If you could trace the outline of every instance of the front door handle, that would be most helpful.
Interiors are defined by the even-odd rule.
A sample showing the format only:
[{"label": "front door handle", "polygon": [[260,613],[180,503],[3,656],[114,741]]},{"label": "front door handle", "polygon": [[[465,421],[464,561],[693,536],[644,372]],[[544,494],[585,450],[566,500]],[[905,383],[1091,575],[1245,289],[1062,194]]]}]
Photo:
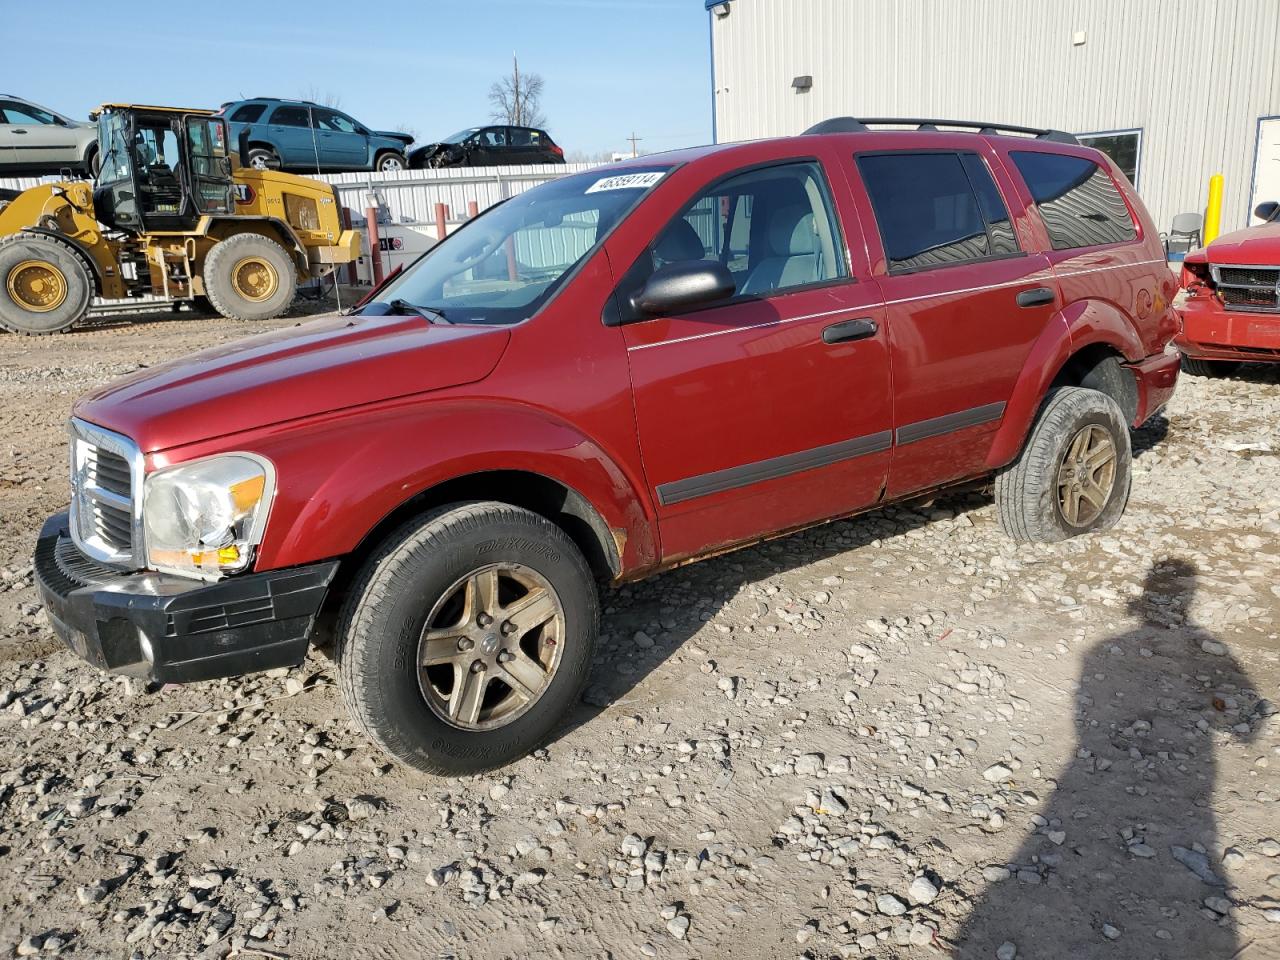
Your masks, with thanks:
[{"label": "front door handle", "polygon": [[858,340],[873,336],[879,330],[876,322],[867,318],[860,318],[840,322],[827,326],[822,333],[822,338],[825,343],[832,344]]},{"label": "front door handle", "polygon": [[1021,307],[1033,307],[1051,304],[1056,300],[1054,291],[1047,287],[1039,287],[1019,292],[1016,298],[1017,305]]}]

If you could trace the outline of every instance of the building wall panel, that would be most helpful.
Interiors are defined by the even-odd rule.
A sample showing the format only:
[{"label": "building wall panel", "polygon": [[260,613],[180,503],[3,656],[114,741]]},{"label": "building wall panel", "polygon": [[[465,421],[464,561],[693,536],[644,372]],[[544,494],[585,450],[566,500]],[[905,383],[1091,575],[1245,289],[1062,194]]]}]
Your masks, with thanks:
[{"label": "building wall panel", "polygon": [[[1224,230],[1246,225],[1259,117],[1280,115],[1280,70],[1275,53],[1280,34],[1280,1],[1257,0],[948,0],[731,0],[728,17],[712,16],[713,69],[718,141],[795,134],[829,116],[937,116],[1057,128],[1079,133],[1141,128],[1140,191],[1158,224],[1165,229],[1176,213],[1203,210],[1210,175],[1220,172],[1225,176]],[[791,79],[804,74],[814,77],[809,93],[794,92]],[[1087,34],[1083,45],[1071,42],[1076,30]]]}]

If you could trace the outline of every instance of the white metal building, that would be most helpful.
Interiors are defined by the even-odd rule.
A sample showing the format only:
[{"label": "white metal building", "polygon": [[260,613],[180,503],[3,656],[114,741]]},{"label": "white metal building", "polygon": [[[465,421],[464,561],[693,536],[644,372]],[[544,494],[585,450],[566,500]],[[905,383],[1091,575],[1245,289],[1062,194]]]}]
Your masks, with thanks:
[{"label": "white metal building", "polygon": [[1224,174],[1223,232],[1247,225],[1257,202],[1280,198],[1280,0],[769,0],[705,0],[710,19],[715,133],[719,142],[792,134],[831,116],[950,118],[1062,129],[1109,153],[1131,177],[1162,231],[1178,212],[1203,212],[1210,175]]}]

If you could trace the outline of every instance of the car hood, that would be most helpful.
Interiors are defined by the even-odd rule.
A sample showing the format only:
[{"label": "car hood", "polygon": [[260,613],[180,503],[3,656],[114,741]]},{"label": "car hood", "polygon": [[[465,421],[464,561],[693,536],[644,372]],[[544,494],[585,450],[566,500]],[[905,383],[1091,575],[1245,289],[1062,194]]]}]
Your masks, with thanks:
[{"label": "car hood", "polygon": [[407,146],[412,143],[414,139],[412,135],[404,133],[392,131],[373,131],[373,134],[378,137],[397,140],[403,143]]},{"label": "car hood", "polygon": [[146,453],[318,414],[483,380],[494,369],[510,338],[508,330],[498,327],[434,324],[417,315],[331,317],[240,340],[130,375],[80,399],[72,415],[132,438]]},{"label": "car hood", "polygon": [[1211,263],[1220,264],[1262,265],[1280,265],[1280,222],[1272,222],[1239,230],[1219,236],[1207,246],[1207,258]]}]

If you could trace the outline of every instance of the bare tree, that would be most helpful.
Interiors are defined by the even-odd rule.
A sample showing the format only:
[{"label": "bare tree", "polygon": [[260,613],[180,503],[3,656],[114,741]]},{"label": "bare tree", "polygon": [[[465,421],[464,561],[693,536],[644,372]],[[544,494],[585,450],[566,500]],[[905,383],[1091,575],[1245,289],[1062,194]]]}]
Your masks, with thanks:
[{"label": "bare tree", "polygon": [[513,68],[511,74],[494,83],[490,88],[489,97],[492,107],[491,120],[517,126],[544,127],[547,121],[541,110],[540,102],[544,87],[543,78],[537,74],[521,74],[516,56],[513,52]]},{"label": "bare tree", "polygon": [[322,91],[316,85],[312,84],[298,96],[299,100],[307,101],[334,109],[340,109],[342,100],[340,95],[329,90]]}]

